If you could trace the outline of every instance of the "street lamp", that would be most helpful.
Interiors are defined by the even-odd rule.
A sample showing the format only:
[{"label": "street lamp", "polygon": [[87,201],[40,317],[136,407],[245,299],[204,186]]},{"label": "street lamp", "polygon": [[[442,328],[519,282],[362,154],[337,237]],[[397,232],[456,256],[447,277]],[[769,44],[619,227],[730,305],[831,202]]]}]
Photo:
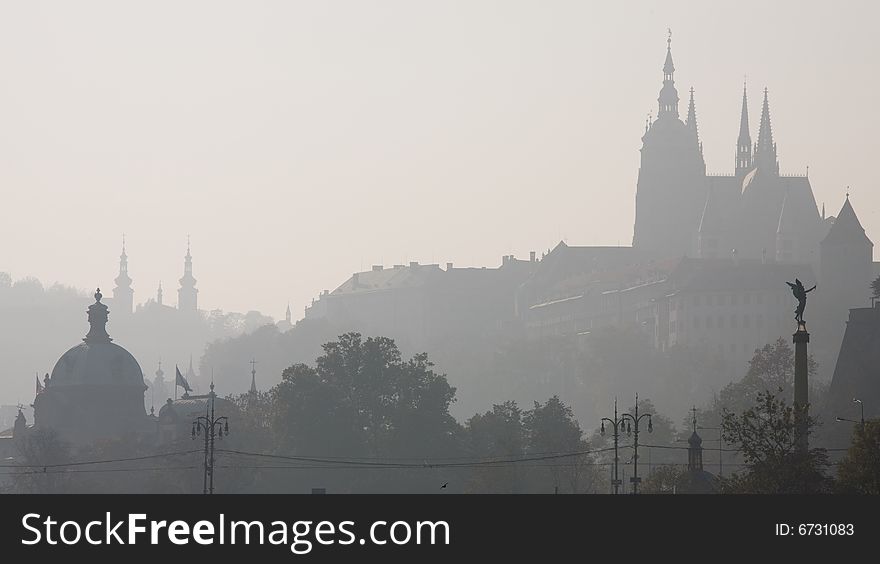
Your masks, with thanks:
[{"label": "street lamp", "polygon": [[224,434],[229,435],[228,417],[224,416],[214,417],[214,401],[215,397],[213,380],[209,392],[210,401],[206,405],[206,415],[197,417],[193,422],[192,433],[193,440],[204,432],[204,467],[203,494],[213,494],[214,454],[214,447],[215,435],[222,439]]},{"label": "street lamp", "polygon": [[849,422],[860,425],[861,430],[864,430],[865,426],[864,411],[864,404],[860,399],[854,398],[852,402],[860,404],[860,420],[858,421],[846,418],[840,417],[836,417],[836,422]]},{"label": "street lamp", "polygon": [[614,456],[614,463],[613,468],[614,474],[612,482],[615,494],[618,494],[621,481],[618,474],[619,460],[618,448],[620,431],[622,430],[624,421],[623,417],[618,417],[617,400],[615,397],[614,406],[614,419],[602,418],[600,428],[600,435],[605,436],[605,430],[604,421],[609,422],[613,428]]},{"label": "street lamp", "polygon": [[626,427],[627,435],[633,434],[634,438],[634,444],[633,442],[634,454],[633,458],[634,464],[634,475],[629,479],[633,486],[633,494],[638,494],[638,485],[642,479],[638,475],[638,447],[639,425],[642,418],[648,417],[648,432],[653,433],[652,414],[645,414],[639,415],[638,394],[635,395],[635,405],[634,414],[625,413],[621,415],[621,421],[626,421]]}]

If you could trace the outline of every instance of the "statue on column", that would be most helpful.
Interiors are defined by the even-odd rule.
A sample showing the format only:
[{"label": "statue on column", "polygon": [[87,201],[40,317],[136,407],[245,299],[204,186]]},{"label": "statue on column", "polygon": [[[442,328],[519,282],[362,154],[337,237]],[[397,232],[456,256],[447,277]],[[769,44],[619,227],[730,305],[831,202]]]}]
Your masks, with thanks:
[{"label": "statue on column", "polygon": [[806,306],[807,294],[808,293],[816,289],[816,285],[809,289],[806,289],[800,280],[796,278],[794,283],[786,282],[790,287],[795,298],[798,300],[798,304],[795,310],[795,319],[800,326],[804,324],[803,314]]}]

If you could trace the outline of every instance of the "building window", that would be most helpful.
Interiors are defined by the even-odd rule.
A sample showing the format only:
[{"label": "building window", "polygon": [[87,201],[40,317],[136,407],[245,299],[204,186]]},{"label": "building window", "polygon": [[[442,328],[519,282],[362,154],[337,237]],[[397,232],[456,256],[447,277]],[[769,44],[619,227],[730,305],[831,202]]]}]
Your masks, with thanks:
[{"label": "building window", "polygon": [[734,315],[731,315],[730,322],[730,326],[735,329],[737,326],[737,317],[734,313]]},{"label": "building window", "polygon": [[699,306],[700,304],[700,297],[701,296],[698,295],[694,296],[694,304],[695,306]]},{"label": "building window", "polygon": [[730,299],[730,305],[733,306],[737,305],[737,297],[735,294],[731,294]]},{"label": "building window", "polygon": [[761,314],[757,314],[756,319],[756,327],[760,328],[763,327],[763,315]]},{"label": "building window", "polygon": [[750,303],[750,294],[745,294],[744,297],[744,303],[745,305],[749,305]]},{"label": "building window", "polygon": [[717,327],[720,329],[722,329],[724,325],[723,320],[724,319],[723,316],[719,315],[717,321]]},{"label": "building window", "polygon": [[712,318],[711,316],[707,316],[706,319],[706,328],[708,329],[712,329],[713,327],[712,322]]},{"label": "building window", "polygon": [[700,325],[700,320],[698,317],[694,317],[693,320],[693,325],[694,329],[699,329]]},{"label": "building window", "polygon": [[748,314],[744,314],[743,317],[743,328],[749,328],[750,324],[750,319]]}]

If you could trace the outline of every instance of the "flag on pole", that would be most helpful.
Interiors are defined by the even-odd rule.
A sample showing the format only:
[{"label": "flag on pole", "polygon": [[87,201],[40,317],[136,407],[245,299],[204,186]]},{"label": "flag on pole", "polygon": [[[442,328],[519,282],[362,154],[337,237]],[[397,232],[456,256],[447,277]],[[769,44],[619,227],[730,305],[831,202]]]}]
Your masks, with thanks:
[{"label": "flag on pole", "polygon": [[193,391],[188,382],[181,373],[178,367],[175,366],[176,375],[175,386],[179,386],[183,388],[187,392]]},{"label": "flag on pole", "polygon": [[37,374],[35,378],[36,380],[36,394],[37,394],[41,393],[44,389],[43,384],[41,383],[38,375]]}]

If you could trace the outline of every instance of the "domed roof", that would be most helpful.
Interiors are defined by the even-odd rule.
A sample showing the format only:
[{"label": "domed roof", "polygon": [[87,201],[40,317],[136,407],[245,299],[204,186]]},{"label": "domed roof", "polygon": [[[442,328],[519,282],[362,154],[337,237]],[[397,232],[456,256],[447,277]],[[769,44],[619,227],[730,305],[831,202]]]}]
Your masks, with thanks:
[{"label": "domed roof", "polygon": [[142,370],[135,358],[125,348],[113,343],[92,343],[84,342],[70,349],[59,358],[51,374],[51,386],[74,385],[124,385],[144,387],[144,383]]},{"label": "domed roof", "polygon": [[95,295],[96,302],[88,308],[88,316],[91,328],[83,343],[71,348],[60,357],[52,371],[50,382],[52,386],[74,386],[85,385],[145,387],[142,370],[135,358],[124,348],[111,342],[105,327],[108,317],[108,307],[100,302],[102,296],[99,288]]}]

